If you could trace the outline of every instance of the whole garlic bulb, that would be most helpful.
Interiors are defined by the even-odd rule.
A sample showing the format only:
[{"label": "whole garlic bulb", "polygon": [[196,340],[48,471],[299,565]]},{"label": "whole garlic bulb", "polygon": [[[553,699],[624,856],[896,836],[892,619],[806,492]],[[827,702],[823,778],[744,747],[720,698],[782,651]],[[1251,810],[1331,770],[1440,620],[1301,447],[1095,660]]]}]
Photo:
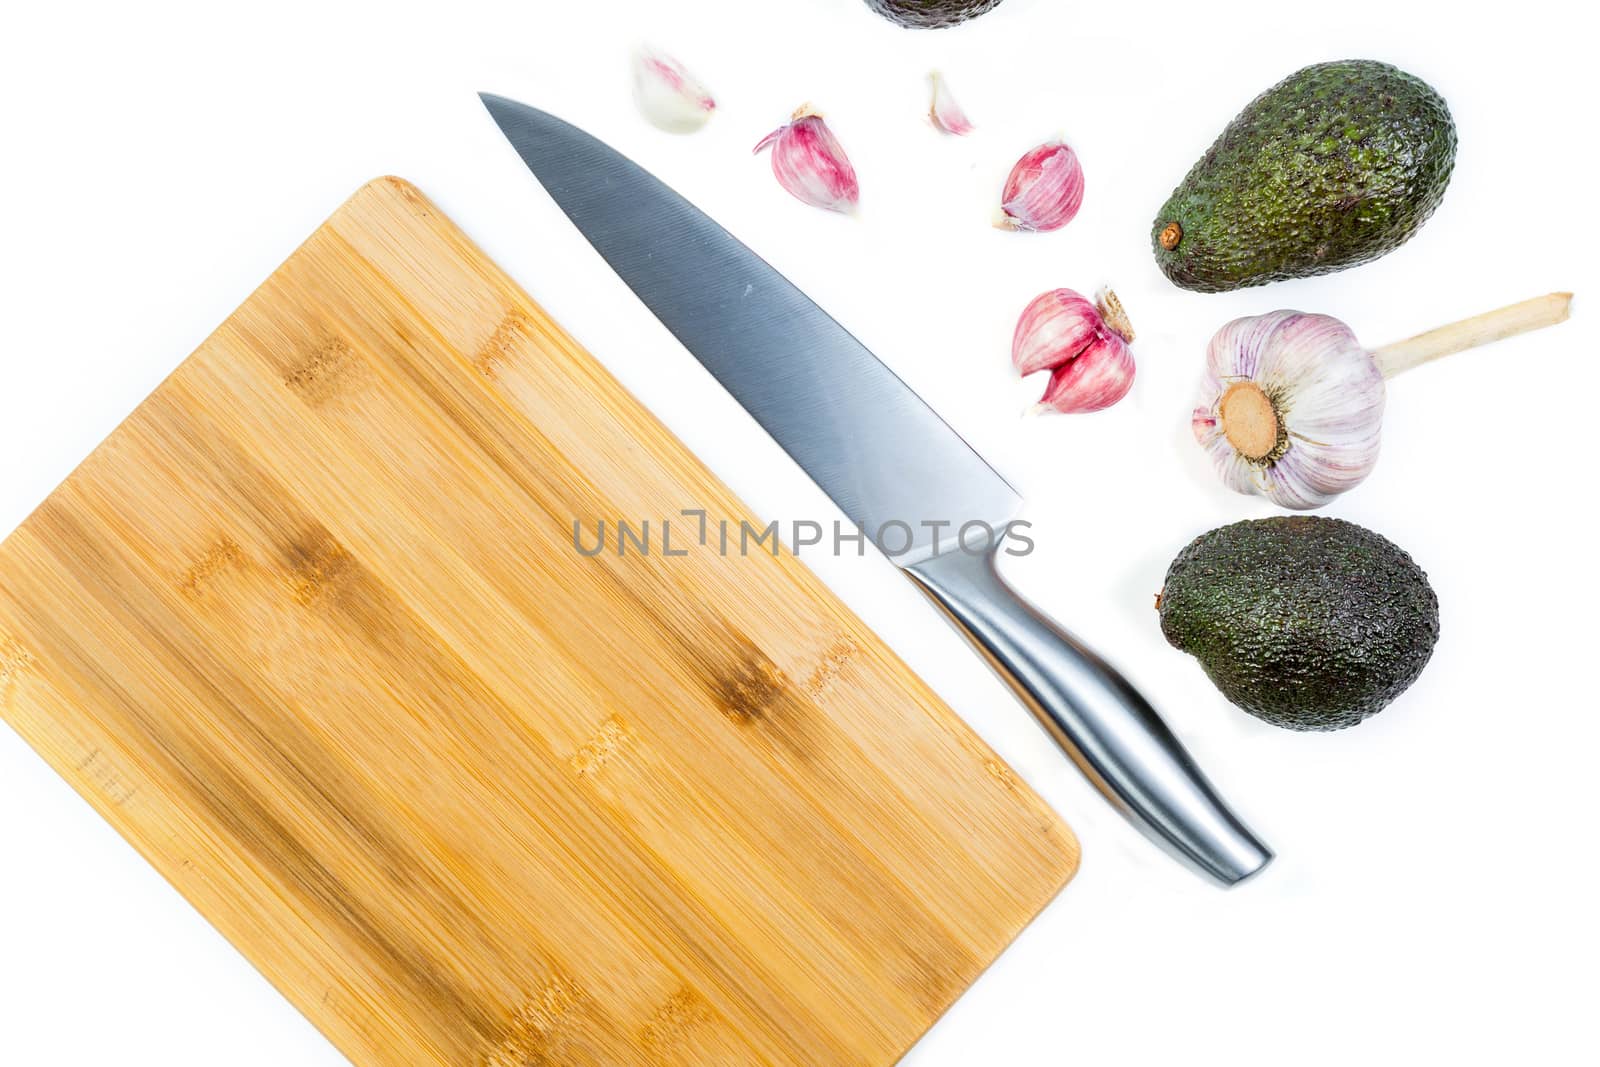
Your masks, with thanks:
[{"label": "whole garlic bulb", "polygon": [[1553,293],[1440,328],[1369,353],[1344,323],[1329,316],[1285,310],[1231,321],[1212,338],[1192,423],[1193,435],[1210,456],[1222,481],[1239,493],[1263,495],[1286,508],[1301,510],[1319,507],[1363,481],[1377,463],[1386,398],[1386,380],[1433,359],[1563,321],[1569,314],[1571,293]]},{"label": "whole garlic bulb", "polygon": [[1384,376],[1344,322],[1325,315],[1280,311],[1228,323],[1210,341],[1200,395],[1191,420],[1194,436],[1211,457],[1224,483],[1240,493],[1258,493],[1289,509],[1316,508],[1363,481],[1377,461],[1386,396]]}]

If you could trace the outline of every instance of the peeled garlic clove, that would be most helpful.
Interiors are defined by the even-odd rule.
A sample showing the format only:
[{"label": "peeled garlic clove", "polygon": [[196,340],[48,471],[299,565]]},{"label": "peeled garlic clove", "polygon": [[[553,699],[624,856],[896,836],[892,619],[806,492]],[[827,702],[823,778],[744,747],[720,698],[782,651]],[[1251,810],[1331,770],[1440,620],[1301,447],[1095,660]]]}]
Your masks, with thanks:
[{"label": "peeled garlic clove", "polygon": [[674,58],[650,49],[641,49],[634,58],[634,79],[635,99],[641,111],[652,124],[667,132],[684,133],[694,132],[704,126],[717,106],[709,90]]},{"label": "peeled garlic clove", "polygon": [[820,116],[804,106],[795,112],[790,123],[769,134],[753,149],[756,154],[770,147],[772,151],[772,169],[780,185],[794,197],[810,205],[843,213],[852,213],[859,202],[859,186],[856,174],[841,145]]},{"label": "peeled garlic clove", "polygon": [[929,74],[933,92],[930,116],[936,128],[945,133],[957,136],[963,136],[973,131],[974,127],[955,99],[942,75],[937,70]]},{"label": "peeled garlic clove", "polygon": [[1072,221],[1080,209],[1084,193],[1084,174],[1076,153],[1063,142],[1057,141],[1038,146],[1023,156],[1011,171],[1002,194],[1002,215],[995,225],[1004,229],[1045,232],[1059,229]]},{"label": "peeled garlic clove", "polygon": [[1132,386],[1136,369],[1130,346],[1135,334],[1116,294],[1104,289],[1094,303],[1070,289],[1057,289],[1042,294],[1029,303],[1019,320],[1013,339],[1013,364],[1022,376],[1049,369],[1052,376],[1037,410],[1051,410],[1063,413],[1087,413],[1110,407],[1122,399]]},{"label": "peeled garlic clove", "polygon": [[1224,483],[1240,493],[1264,495],[1283,507],[1299,510],[1319,507],[1365,480],[1377,461],[1386,396],[1384,376],[1344,322],[1327,316],[1287,310],[1230,322],[1212,338],[1199,397],[1191,420],[1196,441],[1206,450]]}]

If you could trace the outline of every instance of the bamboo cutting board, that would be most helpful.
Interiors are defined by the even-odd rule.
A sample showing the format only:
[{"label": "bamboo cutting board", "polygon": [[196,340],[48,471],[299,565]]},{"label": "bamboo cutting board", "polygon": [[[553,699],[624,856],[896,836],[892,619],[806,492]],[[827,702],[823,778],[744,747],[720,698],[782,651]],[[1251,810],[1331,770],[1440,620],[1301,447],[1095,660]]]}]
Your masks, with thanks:
[{"label": "bamboo cutting board", "polygon": [[698,462],[415,189],[392,177],[369,184],[337,212],[0,547],[0,700],[10,723],[356,1064],[388,1067],[619,1064],[880,1064],[896,1060],[1074,873],[1077,845],[1060,820],[802,565],[788,556],[579,554],[572,524],[702,509],[735,522],[749,514]]}]

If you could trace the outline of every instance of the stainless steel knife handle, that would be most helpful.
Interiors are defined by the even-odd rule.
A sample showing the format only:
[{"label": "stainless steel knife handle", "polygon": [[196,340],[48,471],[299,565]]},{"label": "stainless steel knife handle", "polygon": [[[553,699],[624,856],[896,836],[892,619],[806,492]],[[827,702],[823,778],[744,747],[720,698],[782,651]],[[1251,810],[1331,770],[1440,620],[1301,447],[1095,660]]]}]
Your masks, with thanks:
[{"label": "stainless steel knife handle", "polygon": [[950,551],[905,568],[1017,693],[1044,727],[1104,795],[1144,833],[1181,860],[1225,886],[1234,885],[1260,870],[1272,859],[1272,854],[1223,803],[1176,737],[1141,694],[1111,666],[1010,589],[997,571],[998,548],[990,554]]}]

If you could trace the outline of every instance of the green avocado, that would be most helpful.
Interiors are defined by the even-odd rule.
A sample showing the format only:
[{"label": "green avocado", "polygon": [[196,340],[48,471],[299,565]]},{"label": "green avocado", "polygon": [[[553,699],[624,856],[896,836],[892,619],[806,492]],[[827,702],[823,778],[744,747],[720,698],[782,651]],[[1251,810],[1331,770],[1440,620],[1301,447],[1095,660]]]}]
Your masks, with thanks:
[{"label": "green avocado", "polygon": [[942,28],[956,25],[986,13],[998,6],[1004,0],[865,0],[873,11],[902,26],[913,28]]},{"label": "green avocado", "polygon": [[1171,564],[1158,602],[1162,631],[1171,645],[1196,657],[1215,685],[1230,701],[1261,720],[1293,730],[1334,730],[1356,725],[1386,707],[1416,680],[1429,660],[1439,634],[1438,602],[1425,574],[1403,550],[1381,536],[1347,521],[1313,516],[1291,516],[1241,522],[1215,529],[1190,543]]},{"label": "green avocado", "polygon": [[1425,82],[1392,66],[1364,59],[1307,66],[1260,95],[1239,114],[1183,179],[1155,219],[1151,239],[1159,267],[1178,287],[1203,292],[1222,292],[1275,281],[1330,273],[1377,259],[1408,241],[1439,205],[1452,174],[1457,144],[1455,125],[1444,99]]}]

